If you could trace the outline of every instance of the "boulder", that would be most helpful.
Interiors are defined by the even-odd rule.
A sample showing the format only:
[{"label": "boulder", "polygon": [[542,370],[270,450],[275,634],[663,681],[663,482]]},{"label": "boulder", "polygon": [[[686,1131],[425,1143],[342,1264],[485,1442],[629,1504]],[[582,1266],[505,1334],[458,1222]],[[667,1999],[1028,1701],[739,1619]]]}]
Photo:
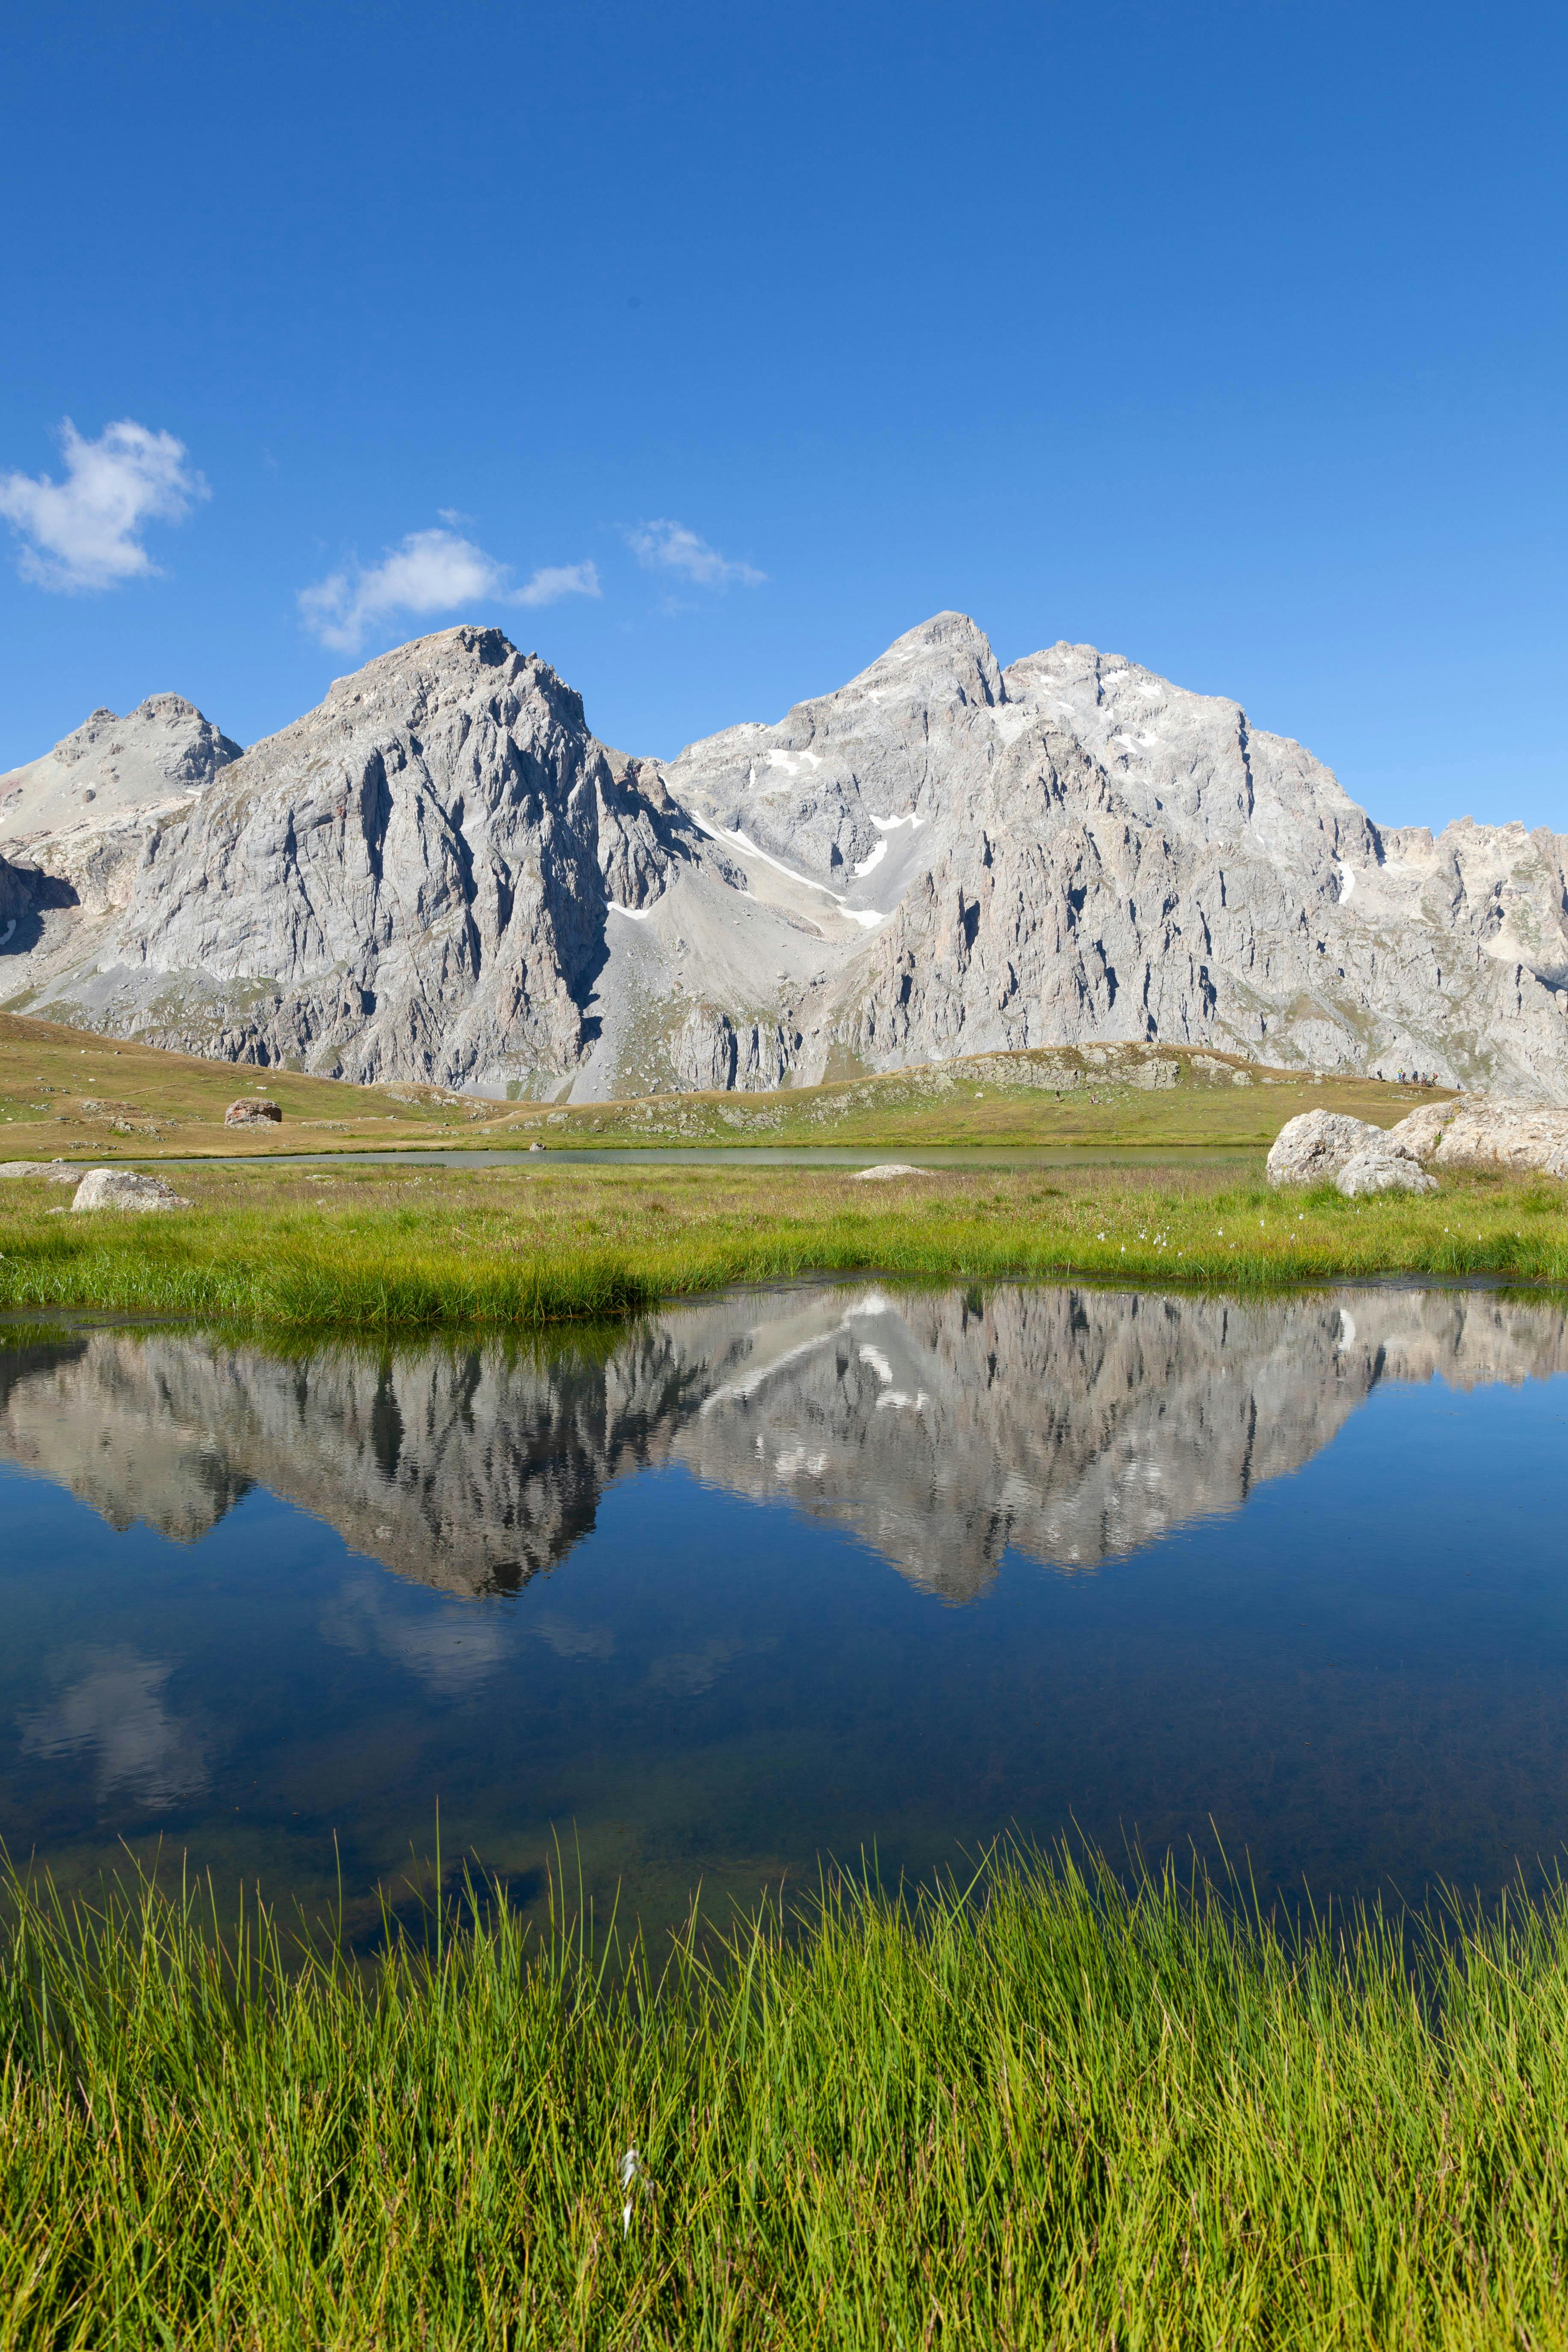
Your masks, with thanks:
[{"label": "boulder", "polygon": [[1389,1140],[1425,1162],[1439,1168],[1484,1170],[1518,1174],[1539,1172],[1568,1176],[1568,1110],[1528,1106],[1484,1098],[1460,1097],[1442,1105],[1421,1108],[1389,1131]]},{"label": "boulder", "polygon": [[273,1100],[263,1097],[241,1097],[230,1103],[225,1113],[225,1126],[244,1126],[281,1123],[283,1114],[280,1106]]},{"label": "boulder", "polygon": [[1389,1140],[1403,1151],[1425,1164],[1435,1152],[1446,1129],[1466,1106],[1462,1097],[1456,1097],[1419,1107],[1386,1131]]},{"label": "boulder", "polygon": [[1335,1180],[1343,1167],[1356,1154],[1385,1144],[1384,1131],[1371,1124],[1344,1115],[1315,1109],[1287,1121],[1269,1150],[1266,1169],[1268,1181],[1274,1187],[1319,1184]]},{"label": "boulder", "polygon": [[190,1206],[189,1201],[176,1194],[162,1180],[131,1169],[101,1168],[89,1170],[80,1181],[70,1205],[75,1213],[108,1208],[136,1212],[151,1212]]},{"label": "boulder", "polygon": [[1425,1171],[1414,1158],[1375,1143],[1352,1154],[1334,1178],[1335,1189],[1346,1198],[1355,1199],[1392,1192],[1434,1193],[1439,1189],[1436,1180]]},{"label": "boulder", "polygon": [[77,1183],[81,1171],[57,1161],[46,1163],[25,1160],[0,1163],[0,1180],[10,1178],[37,1177],[56,1183]]},{"label": "boulder", "polygon": [[881,1163],[854,1171],[854,1181],[883,1181],[920,1175],[926,1172],[911,1163]]}]

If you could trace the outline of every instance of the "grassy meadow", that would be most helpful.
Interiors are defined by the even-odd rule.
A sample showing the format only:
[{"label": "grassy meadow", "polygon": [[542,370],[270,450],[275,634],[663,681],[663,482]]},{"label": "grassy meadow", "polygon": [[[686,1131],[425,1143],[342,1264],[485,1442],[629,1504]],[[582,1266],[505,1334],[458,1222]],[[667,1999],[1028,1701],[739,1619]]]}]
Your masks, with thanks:
[{"label": "grassy meadow", "polygon": [[0,2338],[7,2347],[1549,2347],[1568,2340],[1568,1912],[1562,1896],[1416,1942],[1374,1916],[1331,1921],[1306,1937],[1279,1932],[1201,1884],[1121,1883],[1096,1866],[997,1857],[976,1883],[905,1904],[829,1884],[801,1931],[765,1913],[716,1952],[694,1937],[605,1966],[568,1926],[537,1948],[500,1904],[387,1948],[369,1972],[293,1950],[264,1914],[237,1923],[144,1893],[93,1917],[21,1895],[0,1964]]},{"label": "grassy meadow", "polygon": [[1258,1163],[1149,1169],[941,1170],[869,1183],[841,1169],[552,1165],[546,1155],[531,1165],[453,1170],[442,1166],[186,1167],[169,1171],[192,1207],[153,1216],[53,1214],[71,1193],[42,1178],[7,1179],[0,1192],[0,1307],[19,1309],[90,1308],[304,1328],[343,1324],[385,1331],[480,1324],[522,1326],[646,1309],[660,1298],[816,1273],[955,1279],[1091,1277],[1226,1287],[1420,1274],[1568,1281],[1568,1189],[1554,1181],[1449,1176],[1438,1195],[1348,1202],[1328,1187],[1306,1195],[1270,1193]]}]

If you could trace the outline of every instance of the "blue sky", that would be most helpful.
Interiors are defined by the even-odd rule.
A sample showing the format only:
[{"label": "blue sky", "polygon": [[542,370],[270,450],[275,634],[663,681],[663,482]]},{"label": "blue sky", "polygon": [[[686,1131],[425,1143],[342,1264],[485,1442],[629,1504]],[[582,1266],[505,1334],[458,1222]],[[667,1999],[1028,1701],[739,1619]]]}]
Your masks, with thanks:
[{"label": "blue sky", "polygon": [[87,714],[173,688],[247,742],[294,717],[363,656],[458,617],[496,620],[581,688],[596,731],[629,751],[658,751],[843,682],[903,629],[944,605],[972,612],[1005,661],[1063,636],[1123,653],[1308,743],[1383,822],[1510,817],[1568,830],[1562,700],[1566,17],[1547,5],[1200,5],[652,6],[226,5],[85,7],[64,4],[12,19],[0,109],[5,203],[0,471],[0,769],[35,755]]}]

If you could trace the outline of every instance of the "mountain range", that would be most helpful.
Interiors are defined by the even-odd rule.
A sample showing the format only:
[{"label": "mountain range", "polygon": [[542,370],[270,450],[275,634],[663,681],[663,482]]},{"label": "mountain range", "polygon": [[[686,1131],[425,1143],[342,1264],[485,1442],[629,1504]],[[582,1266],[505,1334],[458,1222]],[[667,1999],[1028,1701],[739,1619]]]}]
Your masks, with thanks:
[{"label": "mountain range", "polygon": [[244,751],[178,695],[158,694],[122,719],[100,709],[45,757],[0,778],[0,1005],[186,1052],[361,1080],[428,1080],[489,1097],[592,1100],[664,1091],[774,1087],[992,1051],[1138,1040],[1217,1048],[1279,1066],[1386,1075],[1415,1068],[1469,1090],[1568,1103],[1568,835],[1460,821],[1440,832],[1377,826],[1300,744],[1252,728],[1237,702],[1185,691],[1124,658],[1065,642],[1002,668],[973,620],[945,612],[910,632],[850,683],[766,723],[734,726],[664,761],[617,752],[592,734],[578,694],[494,628],[453,627],[374,659],[295,723]]}]

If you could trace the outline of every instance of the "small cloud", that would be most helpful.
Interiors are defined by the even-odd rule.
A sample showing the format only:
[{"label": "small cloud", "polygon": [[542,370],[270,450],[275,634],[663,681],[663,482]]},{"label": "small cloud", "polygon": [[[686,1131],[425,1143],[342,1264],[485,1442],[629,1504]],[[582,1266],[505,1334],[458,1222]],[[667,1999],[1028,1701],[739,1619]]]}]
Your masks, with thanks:
[{"label": "small cloud", "polygon": [[520,605],[535,606],[547,604],[565,595],[576,593],[597,597],[602,593],[596,566],[591,561],[576,565],[562,567],[544,567],[535,571],[527,583],[507,600]]},{"label": "small cloud", "polygon": [[626,535],[628,545],[645,569],[669,571],[701,586],[723,589],[733,583],[752,586],[763,583],[767,575],[748,564],[728,559],[686,526],[668,518],[647,521]]},{"label": "small cloud", "polygon": [[0,511],[23,541],[17,564],[23,577],[48,590],[66,592],[108,588],[133,577],[156,575],[157,569],[142,543],[141,533],[152,520],[180,521],[194,501],[211,495],[202,476],[188,466],[186,446],[173,436],[125,419],[108,425],[97,440],[87,440],[67,418],[59,430],[67,473],[63,481],[13,473],[0,477]]},{"label": "small cloud", "polygon": [[410,534],[376,566],[344,568],[299,593],[299,603],[303,620],[325,645],[351,652],[358,652],[370,632],[395,614],[432,614],[483,599],[538,606],[572,593],[597,596],[601,592],[595,564],[539,569],[521,589],[509,587],[510,569],[450,529],[433,529]]}]

